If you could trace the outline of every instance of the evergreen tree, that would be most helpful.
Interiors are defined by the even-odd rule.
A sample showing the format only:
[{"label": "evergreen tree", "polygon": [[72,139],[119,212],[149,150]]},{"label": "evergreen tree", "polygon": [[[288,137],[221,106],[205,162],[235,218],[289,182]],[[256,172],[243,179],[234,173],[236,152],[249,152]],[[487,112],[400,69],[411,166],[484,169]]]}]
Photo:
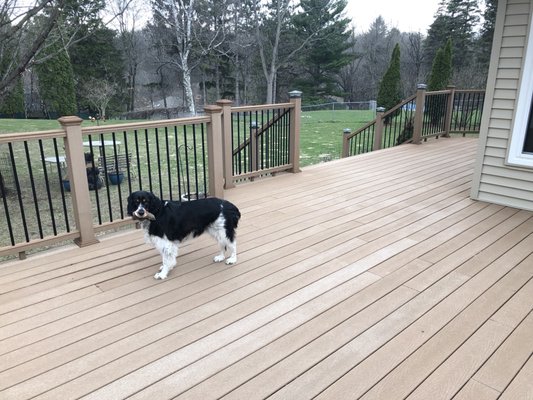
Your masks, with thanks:
[{"label": "evergreen tree", "polygon": [[486,6],[483,16],[484,21],[480,31],[480,36],[477,45],[477,52],[478,50],[477,59],[482,75],[486,76],[489,66],[496,17],[497,5],[497,0],[485,0]]},{"label": "evergreen tree", "polygon": [[382,81],[381,81],[377,98],[377,102],[378,106],[383,107],[388,110],[396,105],[401,101],[402,95],[400,67],[400,47],[398,43],[394,48],[389,66],[383,77]]},{"label": "evergreen tree", "polygon": [[346,0],[301,0],[300,5],[303,11],[295,16],[293,20],[299,37],[313,37],[298,61],[306,74],[301,78],[297,80],[296,86],[305,93],[305,100],[311,102],[321,100],[328,96],[341,94],[337,82],[337,77],[341,69],[353,59],[353,55],[346,51],[351,48],[349,25],[350,20],[342,16],[346,5]]},{"label": "evergreen tree", "polygon": [[46,107],[47,114],[52,112],[58,116],[73,115],[77,114],[77,107],[74,80],[72,66],[66,50],[60,50],[63,48],[58,40],[46,47],[46,51],[52,56],[43,63],[36,66],[36,70],[39,81],[39,93]]},{"label": "evergreen tree", "polygon": [[117,90],[116,94],[110,102],[108,109],[109,113],[123,109],[125,109],[125,72],[122,53],[116,46],[116,32],[107,28],[99,28],[94,33],[83,40],[70,47],[69,53],[74,73],[74,77],[76,82],[77,96],[80,101],[80,108],[89,108],[92,112],[96,112],[92,105],[84,99],[83,87],[89,81],[96,79],[111,83],[116,86]]},{"label": "evergreen tree", "polygon": [[0,113],[7,117],[15,117],[24,115],[24,96],[23,89],[22,80],[19,78],[16,84],[11,92],[7,96],[0,98]]},{"label": "evergreen tree", "polygon": [[431,91],[443,90],[448,86],[452,72],[452,42],[449,38],[444,47],[439,49],[434,59],[432,68],[428,82],[428,90]]},{"label": "evergreen tree", "polygon": [[429,61],[434,59],[439,48],[443,47],[446,41],[451,37],[453,46],[453,62],[454,70],[459,73],[464,70],[470,67],[475,58],[475,47],[474,47],[476,35],[475,29],[480,17],[480,11],[478,5],[478,0],[441,0],[435,19],[429,30],[425,45],[425,59]]}]

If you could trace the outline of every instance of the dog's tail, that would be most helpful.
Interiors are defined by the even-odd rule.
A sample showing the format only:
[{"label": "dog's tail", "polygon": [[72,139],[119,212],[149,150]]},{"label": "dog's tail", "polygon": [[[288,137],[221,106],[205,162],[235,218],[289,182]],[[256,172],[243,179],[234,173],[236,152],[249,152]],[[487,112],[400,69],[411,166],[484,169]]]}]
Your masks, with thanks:
[{"label": "dog's tail", "polygon": [[224,207],[226,213],[225,218],[230,221],[232,226],[236,229],[239,221],[241,217],[241,214],[239,210],[236,206],[229,202],[226,203]]}]

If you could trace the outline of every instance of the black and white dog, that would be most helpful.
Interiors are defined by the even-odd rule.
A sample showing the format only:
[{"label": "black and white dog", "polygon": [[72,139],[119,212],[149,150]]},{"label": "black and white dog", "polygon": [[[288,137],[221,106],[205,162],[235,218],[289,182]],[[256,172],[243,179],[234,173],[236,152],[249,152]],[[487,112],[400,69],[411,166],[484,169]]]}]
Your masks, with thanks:
[{"label": "black and white dog", "polygon": [[[213,197],[186,202],[163,201],[149,191],[138,191],[131,194],[128,198],[127,213],[134,219],[140,221],[145,233],[145,241],[153,245],[160,253],[162,257],[162,265],[153,278],[158,279],[165,279],[176,264],[179,244],[189,238],[196,237],[206,232],[218,241],[220,248],[220,253],[214,257],[214,262],[221,262],[225,260],[226,264],[233,264],[237,262],[236,239],[236,229],[241,215],[237,207],[228,201]],[[226,258],[226,249],[230,255]]]}]

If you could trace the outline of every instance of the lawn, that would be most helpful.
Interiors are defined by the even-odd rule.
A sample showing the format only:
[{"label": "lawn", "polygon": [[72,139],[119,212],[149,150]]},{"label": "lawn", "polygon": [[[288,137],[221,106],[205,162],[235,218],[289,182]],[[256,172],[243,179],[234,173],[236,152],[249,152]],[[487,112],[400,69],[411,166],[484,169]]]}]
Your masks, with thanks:
[{"label": "lawn", "polygon": [[301,166],[311,165],[326,161],[340,158],[342,149],[343,130],[348,127],[353,132],[375,118],[375,113],[371,110],[322,110],[314,111],[302,112],[301,124],[300,149],[300,160]]},{"label": "lawn", "polygon": [[[319,163],[328,160],[339,159],[341,154],[343,130],[348,127],[353,131],[375,118],[375,113],[371,111],[347,110],[322,110],[302,112],[301,125],[301,135],[300,156],[301,166],[305,166]],[[0,133],[37,131],[59,129],[61,125],[55,120],[15,119],[0,119]],[[131,122],[135,121],[109,120],[103,124],[113,124]],[[92,126],[94,123],[85,120],[81,126]]]}]

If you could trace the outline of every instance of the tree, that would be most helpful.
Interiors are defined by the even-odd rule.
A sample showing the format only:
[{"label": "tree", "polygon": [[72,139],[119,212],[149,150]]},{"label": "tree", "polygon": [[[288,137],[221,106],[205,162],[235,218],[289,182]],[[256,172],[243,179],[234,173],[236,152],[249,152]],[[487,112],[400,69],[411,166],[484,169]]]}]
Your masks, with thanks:
[{"label": "tree", "polygon": [[377,105],[383,107],[388,110],[396,105],[401,101],[402,95],[400,67],[400,47],[398,43],[394,48],[389,66],[382,79],[377,98]]},{"label": "tree", "polygon": [[479,21],[480,17],[480,12],[477,0],[441,0],[435,19],[428,32],[428,36],[425,43],[425,59],[429,62],[435,58],[437,50],[445,45],[446,41],[451,38],[453,46],[452,50],[453,54],[452,60],[457,82],[467,85],[471,84],[471,80],[468,76],[469,72],[472,68],[475,60],[475,51],[476,25]]},{"label": "tree", "polygon": [[482,73],[481,75],[486,76],[489,67],[493,38],[496,17],[497,5],[497,0],[485,0],[486,7],[483,16],[483,23],[480,30],[480,36],[477,45],[477,60],[480,66]]},{"label": "tree", "polygon": [[138,67],[140,62],[139,45],[139,35],[137,29],[141,15],[143,11],[139,1],[133,0],[114,0],[111,4],[113,9],[113,13],[117,15],[116,23],[118,32],[119,46],[124,59],[125,74],[126,82],[126,111],[133,111],[135,106],[135,91]]},{"label": "tree", "polygon": [[115,93],[109,104],[109,110],[117,111],[123,109],[124,100],[121,96],[125,88],[123,55],[119,48],[116,47],[117,41],[116,32],[104,26],[100,26],[82,40],[71,46],[69,50],[70,57],[76,83],[77,92],[77,96],[80,101],[80,109],[87,107],[92,107],[92,103],[85,102],[84,91],[87,82],[97,80],[110,82],[115,88]]},{"label": "tree", "polygon": [[[169,57],[167,62],[178,69],[184,92],[185,106],[190,114],[195,114],[196,110],[192,86],[192,73],[206,53],[224,43],[224,33],[223,26],[210,26],[199,18],[197,0],[153,0],[154,26],[162,25],[161,33],[166,32],[162,45],[166,47],[166,53]],[[218,4],[218,9],[225,9],[226,0],[222,0]],[[202,37],[207,48],[200,46],[199,37]]]},{"label": "tree", "polygon": [[98,14],[104,5],[103,0],[5,0],[0,8],[0,65],[4,65],[0,72],[0,95],[5,95],[14,87],[20,75],[32,66],[43,62],[48,58],[52,56],[51,52],[43,53],[42,50],[48,45],[52,45],[54,41],[48,39],[51,34],[62,40],[62,44],[67,48],[79,38],[79,28],[83,26],[90,27],[100,20]]},{"label": "tree", "polygon": [[384,75],[391,58],[392,52],[396,44],[400,39],[400,35],[398,29],[389,29],[380,15],[371,25],[368,31],[363,34],[357,39],[356,52],[360,57],[360,65],[357,80],[358,93],[355,97],[361,100],[376,99],[378,93],[380,82]]},{"label": "tree", "polygon": [[296,15],[293,20],[296,30],[296,34],[301,37],[310,37],[314,35],[313,41],[306,46],[299,59],[302,68],[305,72],[304,77],[297,80],[296,86],[305,93],[307,101],[322,100],[327,96],[340,94],[337,82],[338,72],[355,57],[347,51],[351,48],[349,25],[350,21],[342,16],[346,6],[346,0],[301,0],[300,5],[302,12]]},{"label": "tree", "polygon": [[433,62],[432,68],[428,82],[428,90],[431,91],[443,90],[448,86],[452,72],[452,42],[449,38],[444,47],[438,50]]},{"label": "tree", "polygon": [[111,99],[116,94],[116,85],[111,82],[101,79],[92,78],[85,83],[84,88],[84,98],[98,110],[98,118],[104,120],[107,118],[107,108]]},{"label": "tree", "polygon": [[39,92],[45,106],[47,116],[51,112],[59,116],[74,115],[77,113],[77,108],[75,88],[72,66],[67,53],[61,45],[59,41],[54,41],[53,45],[46,47],[46,52],[50,52],[52,56],[42,63],[37,65],[36,69],[39,82]]},{"label": "tree", "polygon": [[418,84],[424,82],[423,73],[424,60],[423,45],[423,35],[419,32],[411,32],[406,34],[402,34],[401,49],[402,59],[403,85],[404,93],[410,94],[415,93]]},{"label": "tree", "polygon": [[13,117],[24,115],[24,95],[22,81],[23,80],[19,79],[11,92],[0,100],[0,114]]}]

